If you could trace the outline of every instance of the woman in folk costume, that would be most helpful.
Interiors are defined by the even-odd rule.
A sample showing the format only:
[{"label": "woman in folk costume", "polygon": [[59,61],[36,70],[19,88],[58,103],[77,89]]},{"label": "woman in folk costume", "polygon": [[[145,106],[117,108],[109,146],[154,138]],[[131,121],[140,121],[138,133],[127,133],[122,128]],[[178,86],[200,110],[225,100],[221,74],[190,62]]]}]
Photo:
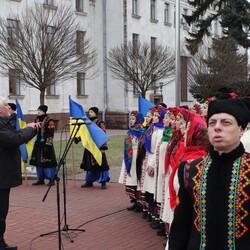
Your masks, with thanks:
[{"label": "woman in folk costume", "polygon": [[127,132],[126,137],[124,141],[124,159],[122,165],[120,176],[118,182],[125,185],[127,195],[129,196],[131,204],[133,205],[127,208],[127,210],[134,210],[142,207],[138,201],[139,199],[139,194],[137,188],[138,182],[136,172],[136,159],[138,147],[139,140],[143,132],[143,128],[142,125],[144,118],[142,114],[136,111],[132,111],[129,118],[129,129]]},{"label": "woman in folk costume", "polygon": [[176,159],[174,164],[171,164],[172,172],[169,181],[170,205],[172,211],[179,203],[177,195],[179,187],[176,174],[178,168],[180,163],[183,164],[189,163],[194,160],[201,157],[207,153],[208,146],[210,146],[207,131],[207,126],[205,121],[199,116],[189,111],[181,109],[178,115],[180,120],[186,124],[186,129],[181,131],[184,132],[184,147],[177,153],[178,161]]},{"label": "woman in folk costume", "polygon": [[154,218],[156,214],[157,208],[154,198],[156,187],[156,181],[157,177],[156,172],[156,148],[158,144],[161,140],[163,133],[164,126],[163,123],[163,119],[166,112],[165,108],[159,106],[152,109],[153,113],[152,123],[146,131],[145,140],[145,146],[147,153],[147,161],[143,164],[143,168],[145,173],[144,179],[142,185],[142,193],[145,193],[146,202],[148,203],[148,211],[152,218]]},{"label": "woman in folk costume", "polygon": [[148,205],[146,201],[145,193],[143,193],[141,192],[142,184],[144,179],[145,173],[145,168],[142,167],[145,166],[146,166],[147,159],[147,155],[145,145],[145,138],[147,129],[148,129],[152,122],[153,114],[153,108],[151,108],[147,113],[145,126],[143,126],[144,130],[140,138],[138,148],[136,162],[136,172],[138,181],[140,185],[140,203],[142,206],[143,211],[143,215],[142,218],[147,219],[148,217]]},{"label": "woman in folk costume", "polygon": [[165,222],[165,233],[168,238],[169,233],[170,223],[172,220],[172,212],[170,208],[169,182],[170,177],[172,172],[172,168],[171,164],[175,164],[175,161],[178,161],[178,152],[182,152],[184,144],[183,140],[183,135],[181,132],[181,127],[182,123],[178,116],[180,109],[179,107],[173,107],[168,110],[171,120],[171,126],[173,129],[172,135],[169,142],[166,150],[165,159],[164,169],[165,177],[164,193],[163,198],[162,205],[160,213],[160,217],[163,222]]},{"label": "woman in folk costume", "polygon": [[166,149],[170,139],[172,135],[173,128],[171,126],[171,114],[167,109],[167,112],[165,113],[163,121],[164,127],[162,138],[157,147],[156,152],[156,163],[157,169],[156,167],[157,173],[156,172],[157,178],[157,182],[155,194],[155,198],[157,206],[157,212],[155,220],[155,224],[154,222],[151,227],[156,229],[160,229],[157,233],[157,235],[161,236],[165,236],[165,223],[161,220],[160,219],[160,212],[162,204],[164,192],[165,180],[164,169],[165,159]]}]

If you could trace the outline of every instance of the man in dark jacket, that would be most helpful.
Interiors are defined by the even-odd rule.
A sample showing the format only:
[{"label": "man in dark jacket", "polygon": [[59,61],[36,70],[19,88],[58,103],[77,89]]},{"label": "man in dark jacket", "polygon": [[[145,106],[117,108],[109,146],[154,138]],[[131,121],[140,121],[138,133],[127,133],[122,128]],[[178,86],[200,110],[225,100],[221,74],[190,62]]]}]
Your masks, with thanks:
[{"label": "man in dark jacket", "polygon": [[36,133],[36,130],[39,126],[39,124],[33,123],[27,124],[27,128],[16,131],[11,124],[9,120],[10,112],[10,107],[8,104],[8,100],[3,97],[0,97],[0,250],[14,250],[18,248],[15,246],[11,246],[6,243],[4,239],[4,235],[6,228],[6,218],[8,213],[9,205],[9,200],[10,188],[18,186],[22,184],[21,167],[21,157],[19,147],[19,145],[26,143],[34,137]]},{"label": "man in dark jacket", "polygon": [[179,168],[179,181],[180,185],[179,194],[179,204],[176,208],[174,214],[174,219],[170,231],[170,250],[244,250],[249,249],[250,241],[250,154],[246,153],[240,139],[246,127],[250,117],[250,112],[243,102],[239,99],[235,99],[215,100],[209,103],[207,119],[209,140],[212,146],[209,148],[209,152],[202,158],[196,160]]}]

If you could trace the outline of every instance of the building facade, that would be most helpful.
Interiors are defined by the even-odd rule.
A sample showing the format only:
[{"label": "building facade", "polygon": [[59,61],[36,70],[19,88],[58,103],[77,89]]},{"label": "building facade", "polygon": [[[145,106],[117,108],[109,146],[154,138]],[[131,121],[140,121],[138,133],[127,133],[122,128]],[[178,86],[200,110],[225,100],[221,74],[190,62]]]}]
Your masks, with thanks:
[{"label": "building facade", "polygon": [[[127,117],[130,110],[138,109],[138,96],[131,92],[126,91],[124,87],[124,83],[113,78],[105,63],[105,59],[112,48],[136,39],[141,42],[156,43],[170,46],[175,52],[175,0],[36,0],[45,8],[53,8],[60,4],[70,5],[75,11],[75,16],[86,36],[91,42],[97,53],[97,64],[94,70],[97,72],[93,78],[89,79],[85,78],[84,72],[79,72],[75,78],[65,82],[58,82],[48,90],[45,99],[45,103],[49,108],[48,112],[54,116],[58,122],[58,129],[63,126],[69,115],[69,94],[74,101],[81,104],[86,112],[90,106],[96,106],[100,109],[102,117],[110,128],[127,128]],[[17,78],[0,76],[0,95],[5,96],[14,101],[17,98],[28,120],[33,119],[37,112],[37,108],[40,104],[39,97],[39,91],[26,85]],[[188,92],[187,79],[187,64],[190,56],[185,47],[185,36],[187,36],[187,31],[194,28],[188,26],[181,17],[180,38],[181,68],[180,96],[182,104],[190,104],[194,101]],[[10,19],[24,11],[29,6],[33,5],[35,0],[1,0],[0,18]],[[156,85],[156,88],[147,94],[147,99],[155,103],[163,101],[169,106],[175,106],[175,82],[164,86]],[[181,14],[186,14],[191,13],[192,9],[188,4],[186,0],[180,0],[180,10]],[[215,35],[221,35],[221,31],[217,23],[215,22],[211,32]]]}]

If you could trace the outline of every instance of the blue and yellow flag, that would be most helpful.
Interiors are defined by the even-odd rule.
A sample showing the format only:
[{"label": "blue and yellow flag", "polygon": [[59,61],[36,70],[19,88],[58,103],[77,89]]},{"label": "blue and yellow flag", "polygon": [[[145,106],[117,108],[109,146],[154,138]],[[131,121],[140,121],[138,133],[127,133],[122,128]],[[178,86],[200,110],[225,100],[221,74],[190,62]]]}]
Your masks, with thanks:
[{"label": "blue and yellow flag", "polygon": [[[95,123],[91,122],[91,124],[90,125],[82,124],[80,128],[76,137],[81,137],[82,144],[86,149],[90,151],[100,166],[102,163],[102,154],[99,148],[106,142],[108,141],[108,137],[104,131],[98,127]],[[83,119],[79,119],[77,120],[73,118],[81,118],[86,117],[86,113],[81,105],[73,101],[69,95],[70,118],[72,123],[83,122]],[[71,131],[72,133],[72,129],[71,127]]]},{"label": "blue and yellow flag", "polygon": [[[20,149],[22,160],[23,162],[27,163],[29,158],[30,158],[32,152],[33,146],[33,142],[30,140],[28,143],[20,145],[19,147]],[[20,105],[17,99],[16,100],[16,113],[17,117],[16,122],[16,129],[18,130],[26,128],[26,123],[24,119],[23,113]]]},{"label": "blue and yellow flag", "polygon": [[147,115],[147,111],[148,113],[149,109],[156,106],[155,104],[145,99],[140,96],[138,96],[138,110],[145,118]]}]

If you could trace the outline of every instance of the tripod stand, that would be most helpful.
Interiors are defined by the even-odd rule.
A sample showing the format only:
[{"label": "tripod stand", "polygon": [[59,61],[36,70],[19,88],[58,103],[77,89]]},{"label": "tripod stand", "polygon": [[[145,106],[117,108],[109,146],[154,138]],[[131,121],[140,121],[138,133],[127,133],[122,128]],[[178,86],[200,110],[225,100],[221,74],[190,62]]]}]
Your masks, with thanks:
[{"label": "tripod stand", "polygon": [[[54,231],[42,234],[39,236],[41,237],[55,233],[58,233],[58,238],[59,250],[61,250],[61,232],[65,232],[72,243],[74,242],[72,238],[70,237],[69,232],[70,231],[77,231],[82,232],[86,231],[84,229],[70,228],[69,227],[67,223],[66,202],[66,190],[65,169],[65,160],[68,152],[79,130],[81,125],[86,124],[85,122],[80,122],[78,123],[74,123],[74,126],[72,131],[71,136],[67,142],[63,153],[61,158],[59,161],[58,165],[57,170],[53,178],[54,181],[56,181],[56,185],[57,203],[58,226],[58,229]],[[58,173],[61,168],[62,166],[63,172],[62,170],[63,182],[63,198],[64,218],[64,225],[61,230],[60,219],[60,215],[61,217],[60,210],[60,191],[59,187],[60,179],[58,176]],[[44,196],[42,201],[44,202],[50,190],[52,185],[50,185]]]}]

